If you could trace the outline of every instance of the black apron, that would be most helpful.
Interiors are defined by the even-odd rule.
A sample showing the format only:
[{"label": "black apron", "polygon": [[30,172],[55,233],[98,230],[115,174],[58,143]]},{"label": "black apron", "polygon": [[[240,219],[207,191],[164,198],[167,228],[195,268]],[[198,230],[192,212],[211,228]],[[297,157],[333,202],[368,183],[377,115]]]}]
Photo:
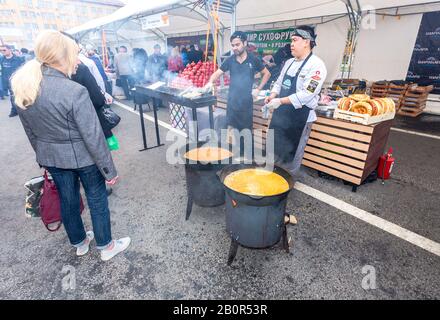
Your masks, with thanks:
[{"label": "black apron", "polygon": [[248,58],[240,65],[242,66],[246,65],[250,66],[247,70],[243,70],[243,73],[231,80],[230,91],[229,90],[227,109],[227,124],[235,129],[241,131],[245,129],[253,130],[253,106],[252,85],[254,80],[255,74],[254,68],[251,65],[250,57]]},{"label": "black apron", "polygon": [[[309,114],[311,109],[305,106],[296,110],[292,104],[284,104],[274,111],[271,123],[269,128],[274,130],[274,147],[275,163],[283,164],[290,163],[293,161],[305,127],[308,119]],[[312,52],[305,60],[294,77],[289,76],[288,72],[292,66],[293,62],[287,70],[282,82],[282,86],[279,98],[287,97],[297,92],[297,84],[300,73],[310,58],[313,54]]]}]

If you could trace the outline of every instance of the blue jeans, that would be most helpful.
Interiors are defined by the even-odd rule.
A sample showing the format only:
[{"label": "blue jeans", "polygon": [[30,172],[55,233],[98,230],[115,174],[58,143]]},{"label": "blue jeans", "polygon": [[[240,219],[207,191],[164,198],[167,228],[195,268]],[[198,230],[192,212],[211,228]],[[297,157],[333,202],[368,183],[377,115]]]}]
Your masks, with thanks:
[{"label": "blue jeans", "polygon": [[80,212],[80,181],[85,191],[88,206],[90,210],[95,237],[98,249],[105,249],[112,241],[111,231],[110,214],[105,183],[105,179],[95,164],[94,165],[78,169],[61,169],[53,167],[46,168],[50,173],[57,187],[60,196],[61,214],[64,226],[71,244],[77,247],[81,245],[86,239],[86,234]]}]

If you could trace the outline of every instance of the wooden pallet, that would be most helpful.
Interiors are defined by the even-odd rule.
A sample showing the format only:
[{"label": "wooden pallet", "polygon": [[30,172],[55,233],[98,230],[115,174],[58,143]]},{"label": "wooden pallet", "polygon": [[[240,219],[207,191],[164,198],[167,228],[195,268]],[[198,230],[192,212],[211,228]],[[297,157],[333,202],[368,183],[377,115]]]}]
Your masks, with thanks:
[{"label": "wooden pallet", "polygon": [[319,117],[312,127],[312,132],[306,147],[303,162],[305,166],[336,177],[356,185],[361,185],[364,180],[377,168],[379,157],[382,155],[387,142],[391,126],[392,120],[373,125],[364,125],[351,123],[343,120],[332,119],[323,117]]},{"label": "wooden pallet", "polygon": [[374,82],[371,88],[371,94],[370,94],[372,98],[383,98],[387,97],[388,92],[389,88],[389,83],[385,82]]},{"label": "wooden pallet", "polygon": [[426,107],[427,102],[429,94],[433,89],[433,86],[419,86],[415,87],[413,86],[408,89],[401,103],[401,107],[398,113],[400,115],[412,117],[416,117],[423,113],[423,111]]},{"label": "wooden pallet", "polygon": [[395,103],[396,107],[396,110],[399,110],[401,106],[404,97],[408,89],[408,84],[402,85],[396,85],[392,83],[390,83],[389,88],[387,93],[387,97],[392,99]]}]

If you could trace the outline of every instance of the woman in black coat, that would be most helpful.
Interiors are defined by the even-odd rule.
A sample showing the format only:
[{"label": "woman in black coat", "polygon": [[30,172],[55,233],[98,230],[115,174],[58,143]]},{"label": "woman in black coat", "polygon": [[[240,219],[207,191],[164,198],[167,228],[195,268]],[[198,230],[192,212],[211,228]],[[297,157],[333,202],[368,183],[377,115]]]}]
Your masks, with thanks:
[{"label": "woman in black coat", "polygon": [[113,134],[109,128],[100,109],[106,105],[106,99],[103,92],[102,92],[95,79],[89,70],[88,67],[81,63],[78,66],[76,73],[72,76],[72,80],[86,88],[89,94],[94,107],[96,111],[102,128],[106,139],[107,139],[113,136]]}]

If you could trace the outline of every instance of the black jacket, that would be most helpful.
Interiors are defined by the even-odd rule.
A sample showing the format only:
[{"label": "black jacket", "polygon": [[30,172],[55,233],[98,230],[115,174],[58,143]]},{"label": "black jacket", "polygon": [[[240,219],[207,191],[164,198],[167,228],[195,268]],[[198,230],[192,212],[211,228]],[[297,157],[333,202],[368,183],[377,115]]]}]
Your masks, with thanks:
[{"label": "black jacket", "polygon": [[107,139],[113,135],[110,129],[107,127],[105,119],[103,117],[101,110],[106,104],[106,99],[95,79],[89,70],[88,67],[81,63],[78,67],[76,74],[72,76],[72,80],[86,88],[90,96],[90,98],[96,111],[101,125],[105,136]]}]

